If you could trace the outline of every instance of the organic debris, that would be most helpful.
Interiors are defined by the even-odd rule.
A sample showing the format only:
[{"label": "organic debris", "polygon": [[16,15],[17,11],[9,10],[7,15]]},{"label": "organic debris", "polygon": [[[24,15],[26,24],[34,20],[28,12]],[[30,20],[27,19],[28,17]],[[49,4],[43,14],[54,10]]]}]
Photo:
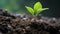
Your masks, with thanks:
[{"label": "organic debris", "polygon": [[0,10],[0,34],[60,34],[60,26],[59,22],[60,20],[57,18],[53,18],[43,17],[39,16],[42,18],[34,20],[34,18],[30,18],[32,19],[28,18],[26,20],[26,17],[17,17],[19,16],[9,14],[9,13],[2,10]]}]

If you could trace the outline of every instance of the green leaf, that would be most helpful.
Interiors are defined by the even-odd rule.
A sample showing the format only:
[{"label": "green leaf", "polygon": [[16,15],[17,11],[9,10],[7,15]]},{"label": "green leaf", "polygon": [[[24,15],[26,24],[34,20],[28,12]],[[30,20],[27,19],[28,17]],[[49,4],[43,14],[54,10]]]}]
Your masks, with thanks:
[{"label": "green leaf", "polygon": [[34,10],[30,7],[25,6],[30,13],[34,16],[38,16],[39,14],[40,13],[45,10],[48,10],[50,8],[42,8],[42,4],[40,2],[36,2],[38,3],[34,4]]},{"label": "green leaf", "polygon": [[50,8],[44,8],[41,10],[48,10]]},{"label": "green leaf", "polygon": [[34,8],[35,14],[40,7],[42,10],[42,4],[39,2],[37,2],[34,6]]},{"label": "green leaf", "polygon": [[33,15],[34,15],[34,10],[30,7],[25,6],[28,11]]},{"label": "green leaf", "polygon": [[37,11],[36,16],[39,16],[37,15],[45,10],[48,10],[50,8],[43,8],[42,10],[40,7]]},{"label": "green leaf", "polygon": [[41,8],[39,8],[36,13],[36,16],[39,16],[37,15],[43,11]]}]

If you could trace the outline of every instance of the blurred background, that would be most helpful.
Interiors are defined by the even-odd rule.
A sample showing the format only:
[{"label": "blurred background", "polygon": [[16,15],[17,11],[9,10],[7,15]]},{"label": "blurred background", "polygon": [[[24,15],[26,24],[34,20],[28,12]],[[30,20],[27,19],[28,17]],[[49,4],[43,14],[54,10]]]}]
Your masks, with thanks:
[{"label": "blurred background", "polygon": [[0,0],[0,8],[8,11],[12,13],[27,13],[28,14],[27,10],[26,10],[25,6],[29,6],[33,8],[33,6],[36,2],[40,1],[42,4],[44,9],[45,7],[50,9],[41,13],[45,16],[52,17],[60,17],[60,9],[59,11],[60,7],[60,0]]}]

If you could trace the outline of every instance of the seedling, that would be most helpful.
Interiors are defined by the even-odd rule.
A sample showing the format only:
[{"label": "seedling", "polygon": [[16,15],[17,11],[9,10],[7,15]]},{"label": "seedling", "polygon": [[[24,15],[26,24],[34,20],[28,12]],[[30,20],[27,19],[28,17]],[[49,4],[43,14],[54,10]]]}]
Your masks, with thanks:
[{"label": "seedling", "polygon": [[50,8],[42,8],[42,4],[39,2],[38,2],[34,4],[34,8],[33,8],[26,6],[25,6],[28,11],[29,12],[34,16],[38,16],[39,14],[45,10],[48,10]]}]

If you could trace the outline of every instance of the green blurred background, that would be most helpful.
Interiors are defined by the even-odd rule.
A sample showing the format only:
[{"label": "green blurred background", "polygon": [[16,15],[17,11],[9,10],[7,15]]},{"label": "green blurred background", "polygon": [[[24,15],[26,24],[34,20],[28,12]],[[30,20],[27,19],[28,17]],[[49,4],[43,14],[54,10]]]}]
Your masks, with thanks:
[{"label": "green blurred background", "polygon": [[26,12],[27,14],[27,11],[25,7],[25,6],[29,6],[33,7],[33,4],[38,1],[36,0],[37,1],[33,0],[0,0],[0,8],[1,8],[8,11],[12,13],[21,13]]},{"label": "green blurred background", "polygon": [[27,10],[26,10],[25,6],[29,6],[33,8],[33,6],[36,2],[40,1],[45,9],[45,7],[50,8],[50,9],[41,13],[45,16],[54,17],[60,17],[60,0],[0,0],[0,8],[8,11],[12,13],[27,13],[28,14]]}]

